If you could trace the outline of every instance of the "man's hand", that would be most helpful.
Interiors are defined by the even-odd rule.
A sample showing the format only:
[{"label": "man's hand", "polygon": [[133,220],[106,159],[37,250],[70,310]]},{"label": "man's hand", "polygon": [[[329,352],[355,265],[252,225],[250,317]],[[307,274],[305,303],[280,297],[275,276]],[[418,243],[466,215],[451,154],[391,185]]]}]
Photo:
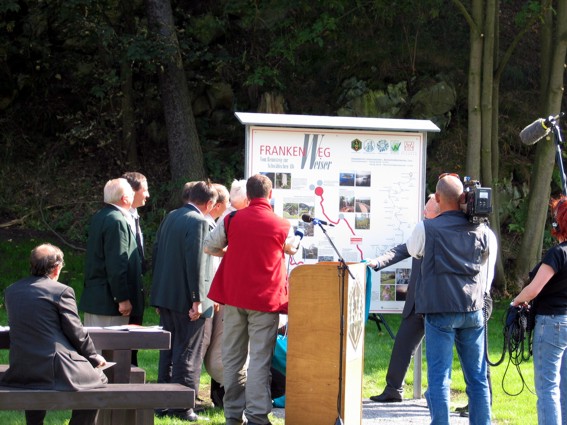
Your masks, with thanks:
[{"label": "man's hand", "polygon": [[199,319],[201,317],[202,311],[202,303],[200,302],[194,302],[189,312],[189,317],[191,321],[195,321]]},{"label": "man's hand", "polygon": [[284,252],[289,255],[294,255],[298,252],[299,248],[299,246],[296,247],[289,243],[286,243],[284,247]]},{"label": "man's hand", "polygon": [[130,316],[130,315],[132,311],[132,306],[130,301],[128,300],[124,300],[126,301],[119,302],[119,311],[122,316]]},{"label": "man's hand", "polygon": [[209,255],[220,257],[222,257],[225,255],[227,248],[228,247],[226,247],[222,249],[217,248],[213,248],[205,247],[204,250],[205,253]]},{"label": "man's hand", "polygon": [[94,358],[99,363],[97,364],[99,365],[95,366],[99,368],[105,366],[107,362],[106,361],[106,360],[102,355],[98,354],[96,354]]},{"label": "man's hand", "polygon": [[377,263],[375,259],[371,259],[368,258],[364,259],[364,263],[369,267],[371,268],[375,268],[377,267]]}]

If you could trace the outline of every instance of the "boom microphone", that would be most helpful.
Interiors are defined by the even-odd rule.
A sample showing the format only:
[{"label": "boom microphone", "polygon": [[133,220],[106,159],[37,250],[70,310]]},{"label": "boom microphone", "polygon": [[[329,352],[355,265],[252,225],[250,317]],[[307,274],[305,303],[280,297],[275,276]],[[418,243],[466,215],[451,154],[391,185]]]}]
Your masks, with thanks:
[{"label": "boom microphone", "polygon": [[534,122],[527,126],[520,132],[520,136],[522,143],[528,145],[532,145],[536,143],[544,137],[550,133],[552,127],[560,116],[560,115],[554,116],[556,117],[550,116],[545,119],[540,118]]},{"label": "boom microphone", "polygon": [[309,214],[303,214],[302,216],[302,220],[307,223],[311,223],[312,222],[315,224],[327,225],[333,227],[334,227],[334,224],[331,224],[327,222],[326,221],[311,217]]}]

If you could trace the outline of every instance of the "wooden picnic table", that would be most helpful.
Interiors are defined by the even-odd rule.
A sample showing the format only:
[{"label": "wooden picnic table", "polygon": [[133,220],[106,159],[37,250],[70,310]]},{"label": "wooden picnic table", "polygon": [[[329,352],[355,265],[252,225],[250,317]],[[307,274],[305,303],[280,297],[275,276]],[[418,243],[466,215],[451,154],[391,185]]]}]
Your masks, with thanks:
[{"label": "wooden picnic table", "polygon": [[[116,362],[116,365],[106,370],[110,382],[115,383],[130,383],[131,355],[131,350],[152,349],[162,350],[170,348],[171,338],[171,333],[156,327],[130,326],[125,326],[122,330],[118,330],[103,328],[87,328],[97,350],[101,350],[103,355],[107,361]],[[9,330],[5,328],[0,330],[0,349],[9,349],[10,342],[9,337]]]},{"label": "wooden picnic table", "polygon": [[[170,348],[172,334],[157,327],[123,326],[120,330],[114,329],[89,327],[87,330],[92,339],[97,350],[101,351],[106,360],[117,363],[112,367],[106,369],[105,373],[109,379],[109,383],[129,384],[131,372],[131,354],[132,350],[152,349],[163,350]],[[141,423],[134,411],[109,411],[101,411],[98,422],[100,424],[106,424],[121,425]],[[9,328],[0,328],[0,349],[10,349]]]}]

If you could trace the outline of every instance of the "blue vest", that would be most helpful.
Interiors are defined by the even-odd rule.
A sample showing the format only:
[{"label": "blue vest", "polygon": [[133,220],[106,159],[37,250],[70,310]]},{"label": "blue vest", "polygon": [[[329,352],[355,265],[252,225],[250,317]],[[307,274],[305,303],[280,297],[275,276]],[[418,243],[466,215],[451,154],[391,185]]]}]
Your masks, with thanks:
[{"label": "blue vest", "polygon": [[425,235],[424,255],[421,267],[421,279],[417,282],[416,293],[416,313],[426,314],[431,313],[446,313],[469,312],[479,310],[483,307],[484,286],[480,273],[485,273],[489,246],[489,242],[486,225],[470,223],[465,214],[460,211],[448,211],[433,219],[424,221]]}]

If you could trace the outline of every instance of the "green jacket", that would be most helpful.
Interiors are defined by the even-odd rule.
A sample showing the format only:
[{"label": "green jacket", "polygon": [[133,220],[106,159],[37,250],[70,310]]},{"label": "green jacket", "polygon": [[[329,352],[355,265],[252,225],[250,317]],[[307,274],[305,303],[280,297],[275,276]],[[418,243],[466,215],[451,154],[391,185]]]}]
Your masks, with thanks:
[{"label": "green jacket", "polygon": [[128,222],[121,211],[115,206],[107,204],[92,217],[89,228],[85,266],[84,288],[79,304],[80,310],[93,314],[113,316],[119,316],[118,303],[129,299],[132,306],[132,315],[141,315],[144,307],[141,261],[135,236]]}]

